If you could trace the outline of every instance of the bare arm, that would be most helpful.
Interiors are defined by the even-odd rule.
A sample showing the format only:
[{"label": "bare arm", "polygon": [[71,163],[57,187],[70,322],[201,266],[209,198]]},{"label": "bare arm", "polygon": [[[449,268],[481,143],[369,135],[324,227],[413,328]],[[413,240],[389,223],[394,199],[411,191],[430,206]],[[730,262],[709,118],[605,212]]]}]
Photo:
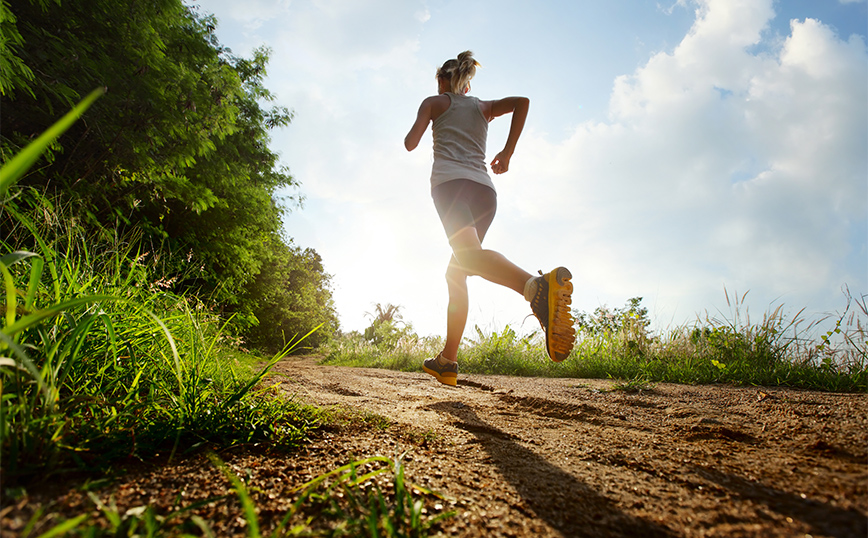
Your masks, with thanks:
[{"label": "bare arm", "polygon": [[514,152],[519,138],[523,130],[529,110],[529,99],[525,97],[508,97],[503,99],[488,102],[486,109],[489,121],[504,114],[512,113],[512,117],[510,129],[506,143],[502,151],[497,154],[491,163],[492,173],[501,174],[508,171],[510,159]]},{"label": "bare arm", "polygon": [[428,126],[432,119],[431,115],[432,111],[432,98],[426,98],[422,103],[419,108],[415,122],[406,136],[404,142],[405,147],[407,151],[411,151],[417,147]]}]

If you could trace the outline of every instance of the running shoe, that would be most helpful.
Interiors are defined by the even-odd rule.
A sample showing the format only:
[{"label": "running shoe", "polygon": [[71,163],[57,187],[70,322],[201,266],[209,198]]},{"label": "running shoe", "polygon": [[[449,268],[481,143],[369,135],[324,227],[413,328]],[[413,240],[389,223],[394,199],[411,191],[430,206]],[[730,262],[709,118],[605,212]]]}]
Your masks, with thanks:
[{"label": "running shoe", "polygon": [[423,370],[427,373],[435,377],[441,383],[451,386],[457,386],[458,366],[457,362],[446,361],[446,364],[441,364],[436,357],[434,358],[426,359],[423,363]]},{"label": "running shoe", "polygon": [[536,282],[536,289],[531,302],[532,311],[539,321],[546,335],[546,350],[551,359],[556,362],[561,362],[569,356],[575,342],[575,331],[573,319],[570,312],[571,298],[573,286],[570,280],[572,276],[569,270],[564,267],[559,267],[546,274],[540,272],[540,276],[535,278]]}]

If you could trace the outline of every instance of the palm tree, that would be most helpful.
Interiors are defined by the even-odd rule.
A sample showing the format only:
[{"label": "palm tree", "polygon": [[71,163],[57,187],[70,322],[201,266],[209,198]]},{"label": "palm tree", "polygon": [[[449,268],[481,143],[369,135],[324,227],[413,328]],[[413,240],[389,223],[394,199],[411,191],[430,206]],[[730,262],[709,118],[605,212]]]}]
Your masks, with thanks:
[{"label": "palm tree", "polygon": [[395,305],[388,303],[384,306],[380,303],[375,303],[375,315],[367,311],[365,315],[372,318],[372,327],[386,322],[402,322],[402,315],[398,312],[402,307],[399,305]]}]

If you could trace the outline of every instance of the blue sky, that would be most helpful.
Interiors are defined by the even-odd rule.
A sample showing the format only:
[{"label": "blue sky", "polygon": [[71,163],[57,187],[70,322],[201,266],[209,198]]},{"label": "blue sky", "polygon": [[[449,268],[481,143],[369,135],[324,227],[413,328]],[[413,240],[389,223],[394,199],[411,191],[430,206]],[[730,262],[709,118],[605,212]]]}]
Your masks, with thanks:
[{"label": "blue sky", "polygon": [[[450,251],[429,195],[430,130],[416,151],[408,154],[401,145],[422,99],[436,92],[434,72],[446,60],[469,48],[482,64],[470,92],[486,100],[518,94],[531,98],[531,112],[508,173],[496,178],[500,208],[485,243],[532,273],[565,264],[575,274],[574,306],[588,312],[601,305],[622,306],[628,298],[642,296],[658,329],[672,328],[706,316],[730,313],[724,292],[747,294],[745,305],[755,318],[780,304],[811,318],[844,308],[843,285],[856,296],[868,293],[868,17],[865,1],[814,0],[522,1],[380,0],[203,0],[196,5],[218,18],[218,38],[238,56],[264,45],[273,49],[266,83],[281,104],[295,110],[293,125],[273,134],[272,146],[302,185],[305,207],[286,216],[286,232],[301,246],[316,248],[333,277],[335,296],[343,330],[363,329],[374,303],[396,303],[420,335],[444,333],[446,290],[443,275]],[[525,333],[538,328],[520,295],[472,278],[469,329],[498,330],[508,324]],[[509,119],[498,119],[490,127],[489,152],[493,157],[505,141]]]}]

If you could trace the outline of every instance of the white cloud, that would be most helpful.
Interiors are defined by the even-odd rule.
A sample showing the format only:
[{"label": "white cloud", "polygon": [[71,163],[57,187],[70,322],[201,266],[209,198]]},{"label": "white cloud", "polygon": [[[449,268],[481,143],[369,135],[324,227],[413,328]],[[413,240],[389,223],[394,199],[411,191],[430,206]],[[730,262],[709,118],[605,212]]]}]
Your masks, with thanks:
[{"label": "white cloud", "polygon": [[[620,297],[660,294],[670,310],[677,297],[708,297],[720,292],[722,285],[743,290],[750,288],[761,306],[782,296],[793,300],[831,304],[844,283],[863,292],[868,288],[864,264],[847,264],[856,249],[864,263],[868,166],[866,162],[868,103],[865,43],[858,36],[842,42],[829,27],[813,19],[791,22],[791,34],[775,54],[749,53],[772,16],[771,1],[700,1],[695,25],[672,53],[658,53],[631,75],[617,78],[611,98],[609,122],[580,124],[569,139],[557,144],[524,140],[520,151],[540,157],[523,162],[519,175],[536,173],[551,185],[534,192],[523,191],[515,205],[526,218],[546,220],[545,214],[557,214],[547,225],[576,231],[567,241],[589,289]],[[547,194],[553,190],[560,193],[554,201]]]},{"label": "white cloud", "polygon": [[220,11],[221,15],[220,20],[221,25],[225,22],[231,21],[240,23],[247,32],[254,32],[267,22],[274,19],[287,12],[293,0],[246,0],[242,2],[219,0],[205,0],[203,6],[210,12]]}]

